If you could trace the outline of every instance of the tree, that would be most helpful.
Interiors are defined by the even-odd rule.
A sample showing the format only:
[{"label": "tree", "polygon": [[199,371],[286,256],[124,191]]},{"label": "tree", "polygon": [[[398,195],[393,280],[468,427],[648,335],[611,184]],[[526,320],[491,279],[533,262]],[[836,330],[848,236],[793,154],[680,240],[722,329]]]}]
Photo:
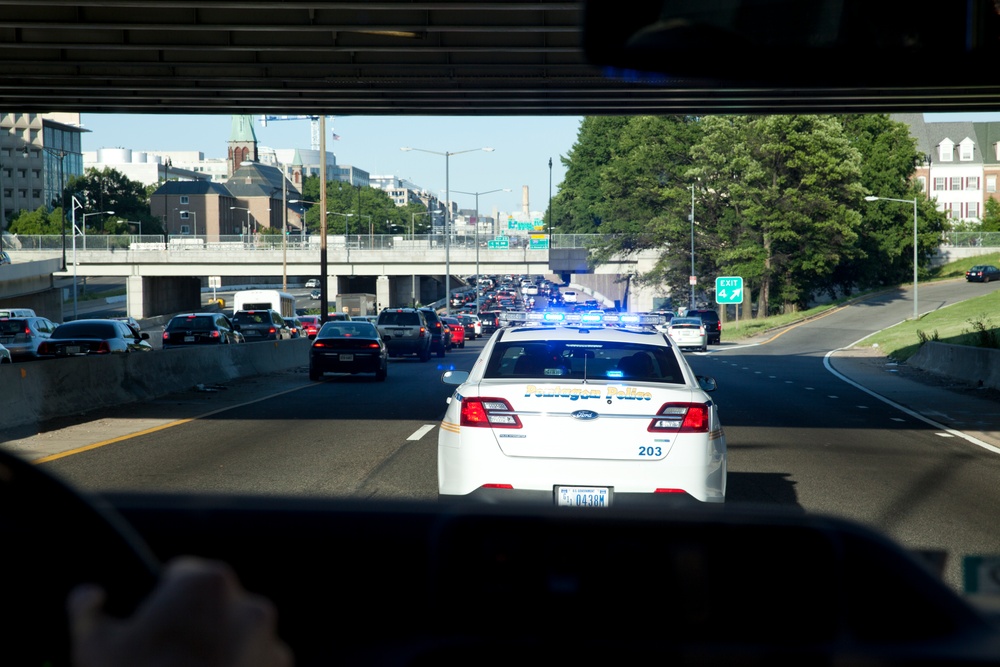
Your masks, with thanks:
[{"label": "tree", "polygon": [[984,216],[981,223],[980,230],[984,232],[996,232],[1000,231],[1000,201],[991,197],[986,199],[985,206]]},{"label": "tree", "polygon": [[113,215],[91,217],[88,221],[88,233],[109,234],[128,234],[134,231],[128,222],[141,222],[144,234],[163,234],[162,221],[151,214],[147,188],[141,182],[133,181],[116,169],[107,167],[102,170],[94,168],[87,169],[83,176],[71,178],[67,186],[66,197],[68,202],[71,194],[83,205],[83,212],[114,211]]},{"label": "tree", "polygon": [[756,293],[759,313],[766,316],[775,304],[788,309],[804,306],[816,292],[829,287],[830,278],[841,263],[856,256],[857,231],[861,221],[857,208],[864,194],[860,182],[860,153],[850,145],[838,120],[832,117],[810,115],[711,117],[703,119],[704,137],[692,150],[695,165],[689,173],[698,179],[708,202],[705,223],[718,238],[715,258],[720,275],[742,275],[749,290]]},{"label": "tree", "polygon": [[[330,181],[327,185],[327,210],[333,214],[328,220],[328,233],[344,233],[346,220],[352,234],[362,233],[367,234],[370,229],[377,234],[390,233],[394,227],[409,229],[410,221],[409,211],[397,207],[387,193],[381,189],[354,185],[341,181]],[[302,191],[304,200],[318,203],[308,209],[305,216],[306,224],[311,233],[320,233],[320,182],[318,177],[309,177],[304,180]],[[346,213],[351,215],[345,218]]]},{"label": "tree", "polygon": [[62,208],[56,208],[50,211],[44,206],[32,211],[22,210],[13,218],[8,226],[8,231],[15,234],[30,235],[62,235],[63,229]]},{"label": "tree", "polygon": [[[922,263],[926,263],[938,243],[946,222],[944,214],[937,211],[934,203],[927,200],[912,179],[916,168],[925,158],[916,149],[916,142],[906,124],[892,120],[885,114],[843,115],[841,122],[849,141],[861,154],[861,182],[866,194],[895,199],[918,199],[919,254]],[[859,256],[852,261],[841,264],[834,277],[834,281],[848,291],[854,287],[869,288],[907,281],[912,274],[913,219],[912,208],[898,202],[871,202],[862,207],[862,225],[858,242]]]}]

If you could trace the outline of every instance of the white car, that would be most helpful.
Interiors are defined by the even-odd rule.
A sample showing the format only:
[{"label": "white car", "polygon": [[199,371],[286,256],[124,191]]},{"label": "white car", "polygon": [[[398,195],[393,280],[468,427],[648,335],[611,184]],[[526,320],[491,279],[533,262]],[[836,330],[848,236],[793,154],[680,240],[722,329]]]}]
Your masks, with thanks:
[{"label": "white car", "polygon": [[577,292],[570,290],[562,292],[562,300],[566,303],[577,303]]},{"label": "white car", "polygon": [[674,317],[666,326],[666,332],[679,348],[692,348],[702,351],[707,351],[708,341],[708,334],[704,323],[700,317],[684,318]]},{"label": "white car", "polygon": [[439,497],[444,500],[461,498],[496,503],[525,500],[557,505],[602,507],[680,498],[713,503],[725,502],[728,451],[716,404],[706,393],[715,389],[714,379],[695,376],[678,347],[650,326],[660,320],[654,316],[539,313],[504,314],[520,322],[504,327],[489,340],[470,371],[446,371],[441,380],[456,387],[440,427],[438,443]]},{"label": "white car", "polygon": [[305,288],[317,288],[321,287],[319,278],[314,278],[306,281]]}]

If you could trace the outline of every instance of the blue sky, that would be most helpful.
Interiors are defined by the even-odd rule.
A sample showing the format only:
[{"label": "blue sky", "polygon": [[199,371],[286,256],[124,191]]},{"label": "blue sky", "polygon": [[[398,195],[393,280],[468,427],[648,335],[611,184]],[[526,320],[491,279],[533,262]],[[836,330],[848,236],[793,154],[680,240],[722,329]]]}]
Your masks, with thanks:
[{"label": "blue sky", "polygon": [[[552,158],[552,196],[556,195],[565,173],[560,157],[572,150],[582,117],[420,117],[388,116],[380,117],[342,116],[327,119],[327,150],[335,153],[338,164],[353,165],[374,174],[389,174],[408,179],[444,198],[445,184],[445,156],[415,151],[403,152],[400,147],[409,146],[445,154],[491,146],[493,153],[477,151],[450,157],[451,198],[463,208],[474,208],[475,196],[457,194],[453,191],[482,192],[510,187],[511,191],[479,196],[480,211],[490,215],[494,208],[502,212],[517,212],[521,209],[522,186],[528,185],[531,211],[544,211],[549,195],[548,158]],[[120,147],[136,150],[200,150],[207,157],[225,157],[232,116],[136,115],[82,114],[81,122],[90,132],[83,135],[83,150]],[[310,124],[308,120],[269,121],[265,128],[255,117],[255,131],[260,144],[276,148],[310,148]],[[330,138],[334,132],[341,138],[335,141]]]}]

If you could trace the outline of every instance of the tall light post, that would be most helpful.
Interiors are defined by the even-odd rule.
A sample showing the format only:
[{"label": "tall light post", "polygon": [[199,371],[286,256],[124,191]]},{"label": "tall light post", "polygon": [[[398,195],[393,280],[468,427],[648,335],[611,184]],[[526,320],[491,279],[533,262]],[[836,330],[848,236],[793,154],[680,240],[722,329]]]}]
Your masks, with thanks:
[{"label": "tall light post", "polygon": [[918,315],[918,206],[918,199],[903,199],[873,196],[866,196],[864,200],[872,202],[881,200],[912,204],[913,208],[913,319],[917,321]]},{"label": "tall light post", "polygon": [[451,312],[450,307],[450,239],[451,213],[450,190],[450,156],[459,154],[479,151],[492,152],[496,149],[490,147],[486,147],[449,152],[443,152],[411,147],[400,147],[403,152],[416,151],[445,156],[446,182],[446,201],[447,209],[444,228],[445,234],[446,264],[445,314],[450,316]]},{"label": "tall light post", "polygon": [[102,211],[89,213],[82,215],[83,220],[82,233],[84,246],[84,250],[86,250],[86,235],[87,223],[86,218],[97,215],[113,215],[115,211],[111,210],[106,211]]},{"label": "tall light post", "polygon": [[694,209],[695,187],[693,183],[690,187],[691,191],[691,210],[690,215],[691,237],[691,271],[689,280],[691,293],[690,296],[690,303],[689,308],[696,309],[695,298],[695,285],[694,281],[695,277],[695,223]]},{"label": "tall light post", "polygon": [[511,188],[501,188],[483,192],[474,192],[454,191],[460,194],[475,195],[475,210],[476,214],[475,234],[476,256],[476,312],[479,313],[480,301],[480,287],[479,283],[480,277],[479,254],[480,250],[479,235],[479,196],[499,192],[510,192]]},{"label": "tall light post", "polygon": [[179,212],[183,215],[189,215],[193,216],[193,237],[197,237],[198,233],[197,232],[197,212],[188,210],[183,210]]},{"label": "tall light post", "polygon": [[242,210],[247,212],[247,221],[246,225],[244,229],[247,234],[252,234],[254,229],[251,225],[251,212],[249,208],[243,207],[231,206],[229,210]]},{"label": "tall light post", "polygon": [[76,251],[76,237],[78,230],[76,223],[76,217],[75,213],[78,208],[82,210],[83,206],[75,196],[71,196],[72,242],[73,272],[73,318],[75,321],[78,317],[77,279],[77,264],[78,266]]},{"label": "tall light post", "polygon": [[430,210],[425,212],[417,212],[411,213],[411,241],[415,240],[415,234],[414,230],[415,224],[415,217],[418,215],[431,215],[432,213]]}]

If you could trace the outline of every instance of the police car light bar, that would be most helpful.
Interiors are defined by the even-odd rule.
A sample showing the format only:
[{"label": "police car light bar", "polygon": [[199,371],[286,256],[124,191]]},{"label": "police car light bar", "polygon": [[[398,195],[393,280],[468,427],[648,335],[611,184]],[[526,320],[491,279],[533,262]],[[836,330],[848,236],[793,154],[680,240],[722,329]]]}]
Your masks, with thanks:
[{"label": "police car light bar", "polygon": [[661,315],[645,314],[623,314],[617,315],[601,313],[573,313],[506,311],[500,314],[501,321],[511,324],[528,323],[551,324],[567,324],[601,326],[653,326],[664,322],[665,318]]}]

